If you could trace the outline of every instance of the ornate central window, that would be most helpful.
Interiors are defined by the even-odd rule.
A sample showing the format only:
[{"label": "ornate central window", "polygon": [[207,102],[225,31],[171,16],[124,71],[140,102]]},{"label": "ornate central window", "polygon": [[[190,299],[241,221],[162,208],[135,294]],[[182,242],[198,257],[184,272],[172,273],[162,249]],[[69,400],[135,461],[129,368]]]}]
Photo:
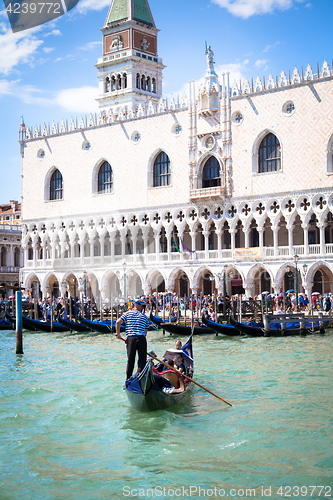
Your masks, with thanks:
[{"label": "ornate central window", "polygon": [[259,147],[259,159],[258,172],[261,173],[273,172],[281,170],[281,149],[279,141],[275,135],[269,132],[264,138],[261,143]]},{"label": "ornate central window", "polygon": [[104,161],[99,170],[98,175],[98,193],[111,193],[112,191],[113,178],[112,173],[112,169],[109,163],[105,161]]},{"label": "ornate central window", "polygon": [[59,200],[63,199],[63,179],[62,175],[58,169],[56,169],[53,173],[51,177],[50,184],[50,200]]},{"label": "ornate central window", "polygon": [[154,163],[153,172],[153,187],[157,187],[166,186],[170,185],[171,177],[170,160],[168,156],[165,152],[161,152],[157,157]]},{"label": "ornate central window", "polygon": [[217,186],[221,186],[220,167],[218,160],[212,155],[206,162],[203,169],[202,176],[202,187],[205,188],[213,187]]}]

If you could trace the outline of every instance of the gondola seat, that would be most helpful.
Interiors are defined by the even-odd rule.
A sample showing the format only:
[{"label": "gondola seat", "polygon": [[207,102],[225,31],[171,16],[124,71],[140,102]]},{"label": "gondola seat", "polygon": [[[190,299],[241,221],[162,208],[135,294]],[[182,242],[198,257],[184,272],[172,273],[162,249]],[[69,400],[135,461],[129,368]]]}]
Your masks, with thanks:
[{"label": "gondola seat", "polygon": [[171,370],[165,370],[161,372],[159,372],[154,368],[153,367],[153,372],[167,379],[175,388],[179,388],[180,386],[179,380],[180,376],[179,374]]}]

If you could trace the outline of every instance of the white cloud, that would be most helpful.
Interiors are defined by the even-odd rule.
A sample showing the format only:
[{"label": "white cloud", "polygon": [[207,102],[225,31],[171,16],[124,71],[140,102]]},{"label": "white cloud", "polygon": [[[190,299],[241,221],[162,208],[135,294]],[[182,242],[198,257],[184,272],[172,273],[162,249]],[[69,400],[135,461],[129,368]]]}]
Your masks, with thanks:
[{"label": "white cloud", "polygon": [[[215,71],[218,75],[220,84],[222,84],[223,79],[222,75],[229,72],[229,80],[231,87],[235,79],[238,82],[246,77],[244,74],[246,70],[249,63],[248,58],[242,62],[236,63],[232,63],[223,65],[215,66]],[[188,97],[189,91],[189,87],[187,82],[180,90],[174,93],[175,95],[179,94],[181,97],[185,93]],[[205,79],[204,75],[202,77],[195,81],[196,92],[199,87],[204,85]],[[166,96],[170,97],[170,94]]]},{"label": "white cloud", "polygon": [[9,95],[14,97],[29,105],[45,107],[49,109],[53,107],[60,108],[66,112],[82,114],[84,113],[95,112],[99,109],[96,100],[98,96],[98,88],[87,86],[77,88],[65,89],[55,92],[46,92],[42,89],[37,88],[29,85],[22,85],[20,80],[11,81],[4,79],[0,81],[0,98],[5,95]]},{"label": "white cloud", "polygon": [[271,49],[275,49],[281,42],[278,41],[276,42],[275,43],[271,45],[267,45],[263,51],[265,53],[271,50]]},{"label": "white cloud", "polygon": [[12,71],[14,67],[21,63],[31,63],[34,55],[40,45],[44,43],[42,40],[39,40],[32,34],[39,29],[28,30],[24,32],[14,33],[4,25],[1,23],[0,28],[3,34],[0,34],[0,73],[7,75]]},{"label": "white cloud", "polygon": [[5,95],[11,95],[13,92],[13,85],[11,85],[15,82],[10,82],[7,80],[0,80],[0,96]]},{"label": "white cloud", "polygon": [[54,100],[54,104],[61,107],[63,109],[68,112],[86,113],[93,112],[97,111],[98,107],[97,103],[95,100],[98,96],[98,91],[97,87],[86,86],[78,88],[66,89],[59,92],[56,96]]},{"label": "white cloud", "polygon": [[45,34],[44,37],[47,37],[52,35],[55,36],[62,36],[62,34],[60,30],[58,29],[53,29],[53,30]]},{"label": "white cloud", "polygon": [[45,53],[49,53],[53,51],[55,49],[52,47],[44,47],[43,50]]},{"label": "white cloud", "polygon": [[80,50],[88,51],[93,50],[98,47],[102,46],[102,41],[96,41],[92,42],[89,42],[83,46],[79,47]]},{"label": "white cloud", "polygon": [[296,3],[300,3],[305,0],[213,0],[213,2],[226,9],[232,14],[236,16],[244,18],[248,18],[254,15],[259,15],[271,13],[275,10],[285,10],[293,7]]},{"label": "white cloud", "polygon": [[74,57],[74,56],[70,54],[68,54],[68,55],[64,57],[60,57],[56,58],[53,62],[58,62],[68,59],[72,59],[73,61]]},{"label": "white cloud", "polygon": [[255,67],[256,67],[260,68],[266,64],[268,60],[266,59],[260,59],[262,60],[257,60],[255,63]]},{"label": "white cloud", "polygon": [[81,12],[85,12],[88,10],[101,10],[105,8],[110,6],[110,0],[98,0],[100,1],[92,0],[81,0],[78,4],[76,8],[77,11],[83,13]]}]

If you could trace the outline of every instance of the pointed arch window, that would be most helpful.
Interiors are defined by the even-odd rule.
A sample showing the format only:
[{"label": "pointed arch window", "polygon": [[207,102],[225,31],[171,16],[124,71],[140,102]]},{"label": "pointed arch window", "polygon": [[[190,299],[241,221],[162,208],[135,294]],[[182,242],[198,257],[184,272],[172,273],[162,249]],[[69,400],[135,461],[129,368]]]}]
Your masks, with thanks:
[{"label": "pointed arch window", "polygon": [[170,160],[168,156],[165,152],[161,152],[157,157],[154,163],[153,172],[153,187],[157,187],[166,186],[170,185],[171,181],[171,177]]},{"label": "pointed arch window", "polygon": [[59,200],[63,199],[63,179],[62,175],[58,169],[56,169],[53,173],[51,177],[50,184],[50,200]]},{"label": "pointed arch window", "polygon": [[217,186],[221,186],[220,167],[218,160],[212,155],[206,162],[203,168],[202,177],[202,188],[208,188]]},{"label": "pointed arch window", "polygon": [[259,173],[275,172],[281,170],[281,149],[280,142],[274,134],[268,133],[264,138],[260,144],[259,149],[258,155],[259,159],[258,170]]},{"label": "pointed arch window", "polygon": [[104,161],[100,167],[98,174],[98,188],[97,192],[101,194],[102,193],[110,193],[112,192],[113,180],[113,174],[111,166],[107,161]]}]

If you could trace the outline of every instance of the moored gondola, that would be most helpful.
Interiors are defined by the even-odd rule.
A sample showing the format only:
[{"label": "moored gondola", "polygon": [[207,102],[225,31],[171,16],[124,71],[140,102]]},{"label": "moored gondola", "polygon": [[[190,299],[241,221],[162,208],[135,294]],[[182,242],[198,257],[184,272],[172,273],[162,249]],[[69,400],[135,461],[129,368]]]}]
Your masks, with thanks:
[{"label": "moored gondola", "polygon": [[241,334],[240,333],[235,327],[230,324],[225,324],[217,323],[211,320],[209,320],[203,313],[202,318],[202,322],[207,326],[211,328],[217,333],[230,336],[238,336]]},{"label": "moored gondola", "polygon": [[0,330],[7,330],[12,329],[14,328],[13,324],[10,320],[6,319],[0,319]]},{"label": "moored gondola", "polygon": [[[184,391],[177,393],[170,393],[169,390],[176,386],[175,382],[171,379],[173,375],[177,381],[179,376],[173,371],[166,368],[163,372],[159,372],[154,368],[152,359],[148,359],[147,363],[143,371],[132,376],[130,379],[126,380],[124,388],[128,397],[130,404],[139,411],[148,412],[169,408],[183,401],[187,394],[191,386],[191,382],[185,378],[179,383],[184,384]],[[184,358],[184,363],[188,371],[190,371],[192,378],[194,369],[193,361],[192,340],[192,335],[183,347],[182,353]],[[167,364],[180,351],[175,349],[168,349],[164,355],[164,360]]]},{"label": "moored gondola", "polygon": [[79,322],[72,321],[62,318],[59,313],[58,318],[58,320],[61,325],[65,326],[68,330],[73,331],[79,333],[85,333],[93,331],[88,327],[84,325]]},{"label": "moored gondola", "polygon": [[24,316],[22,317],[23,327],[29,329],[33,329],[36,331],[40,331],[48,333],[58,333],[67,332],[68,328],[62,325],[57,321],[53,321],[53,322],[52,326],[50,321],[43,321],[35,320]]},{"label": "moored gondola", "polygon": [[206,326],[195,327],[191,328],[191,325],[185,326],[169,323],[155,323],[154,318],[151,313],[150,320],[162,329],[172,334],[183,336],[183,335],[188,336],[192,331],[194,335],[200,335],[213,334],[217,333],[211,328]]},{"label": "moored gondola", "polygon": [[[151,315],[153,314],[151,312],[150,319],[151,321],[157,325],[164,323],[170,323],[169,319],[168,319],[162,320],[164,319],[160,317],[155,315]],[[171,319],[171,323],[173,323],[177,321],[177,319],[176,317],[172,317]]]},{"label": "moored gondola", "polygon": [[90,329],[90,330],[105,334],[114,333],[115,331],[114,327],[111,325],[111,321],[103,321],[105,322],[97,321],[91,321],[81,316],[79,316],[80,323]]},{"label": "moored gondola", "polygon": [[302,334],[308,334],[319,333],[323,332],[324,328],[329,326],[329,321],[325,321],[323,326],[320,325],[318,321],[312,324],[312,322],[305,323],[305,328],[303,332],[300,327],[300,323],[290,322],[289,324],[287,321],[284,331],[281,327],[281,323],[275,322],[270,324],[267,332],[263,327],[257,326],[252,326],[237,322],[231,315],[230,318],[230,323],[243,334],[248,336],[257,337],[272,336],[270,337],[292,336],[296,336]]}]

